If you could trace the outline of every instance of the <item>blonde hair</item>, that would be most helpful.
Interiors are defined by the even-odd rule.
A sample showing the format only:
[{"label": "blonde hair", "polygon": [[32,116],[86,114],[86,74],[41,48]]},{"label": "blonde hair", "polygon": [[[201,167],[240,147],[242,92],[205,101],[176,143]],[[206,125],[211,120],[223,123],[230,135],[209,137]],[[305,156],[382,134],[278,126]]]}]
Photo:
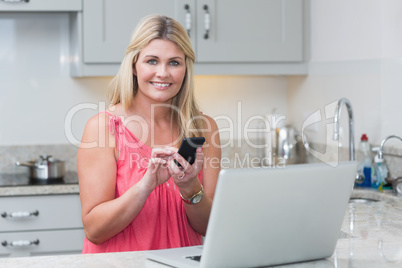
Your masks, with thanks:
[{"label": "blonde hair", "polygon": [[184,137],[192,137],[201,136],[204,124],[204,119],[199,110],[194,95],[193,68],[195,60],[195,54],[192,48],[190,40],[185,30],[178,22],[171,18],[160,15],[151,15],[142,19],[135,29],[117,75],[113,78],[109,86],[109,100],[111,105],[121,103],[124,108],[128,109],[138,90],[138,85],[136,76],[132,72],[134,64],[137,62],[139,53],[145,47],[154,39],[160,39],[172,41],[182,50],[185,55],[185,59],[186,71],[181,88],[177,95],[173,98],[172,104],[174,109],[172,114],[178,125],[180,134],[179,138],[180,140]]}]

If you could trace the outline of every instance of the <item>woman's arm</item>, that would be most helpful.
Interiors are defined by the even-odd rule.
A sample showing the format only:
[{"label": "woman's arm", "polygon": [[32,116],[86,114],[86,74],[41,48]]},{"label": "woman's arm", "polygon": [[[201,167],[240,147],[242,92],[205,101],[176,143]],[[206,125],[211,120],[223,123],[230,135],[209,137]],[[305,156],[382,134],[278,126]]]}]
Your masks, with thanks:
[{"label": "woman's arm", "polygon": [[[146,173],[142,179],[118,198],[115,198],[116,170],[115,137],[109,132],[108,121],[108,115],[103,114],[99,114],[89,120],[85,128],[81,145],[78,151],[77,158],[77,163],[82,211],[82,219],[85,233],[88,240],[95,244],[101,244],[126,228],[139,213],[149,195],[158,184],[155,178],[155,174]],[[165,162],[162,158],[153,158],[148,169],[155,170]],[[92,148],[87,148],[90,143]]]},{"label": "woman's arm", "polygon": [[[202,235],[205,235],[207,227],[212,204],[220,168],[221,153],[220,144],[219,131],[215,122],[212,118],[205,116],[208,127],[209,128],[205,135],[206,141],[204,148],[204,153],[197,151],[197,159],[194,165],[201,164],[203,172],[203,184],[205,195],[199,203],[195,204],[188,204],[183,201],[185,210],[190,223],[194,230]],[[197,177],[187,178],[182,179],[175,178],[175,182],[178,186],[182,195],[189,198],[201,189],[201,184]],[[184,166],[187,163],[181,162]],[[203,157],[203,161],[198,159]],[[186,169],[190,167],[182,166]]]}]

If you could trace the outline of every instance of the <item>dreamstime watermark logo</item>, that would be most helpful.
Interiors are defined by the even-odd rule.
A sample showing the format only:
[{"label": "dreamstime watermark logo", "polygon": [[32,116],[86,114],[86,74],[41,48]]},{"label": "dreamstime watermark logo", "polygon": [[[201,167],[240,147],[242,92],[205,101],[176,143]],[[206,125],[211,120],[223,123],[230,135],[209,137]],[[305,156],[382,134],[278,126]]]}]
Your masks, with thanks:
[{"label": "dreamstime watermark logo", "polygon": [[[242,118],[242,107],[241,102],[238,102],[237,109],[237,118],[234,119],[228,115],[222,114],[212,118],[219,124],[223,126],[216,133],[212,133],[212,137],[224,134],[226,138],[224,144],[211,144],[222,149],[229,148],[242,147],[244,141],[247,146],[255,151],[265,152],[257,157],[252,156],[248,153],[243,154],[235,153],[233,158],[222,157],[220,162],[223,167],[229,167],[228,163],[232,163],[231,167],[241,167],[260,167],[267,163],[273,163],[272,158],[277,157],[273,151],[275,145],[272,144],[273,139],[273,135],[277,135],[276,130],[286,119],[286,115],[277,115],[269,117],[261,115],[254,115],[247,118],[243,125]],[[333,139],[334,125],[333,120],[335,116],[334,108],[337,102],[335,101],[309,115],[304,121],[300,132],[305,150],[313,157],[332,166],[336,166],[339,161],[339,155],[338,150],[339,144],[338,140]],[[87,148],[106,147],[107,145],[104,138],[100,138],[95,141],[81,141],[74,136],[73,129],[74,118],[82,111],[90,111],[99,113],[106,110],[106,102],[92,103],[87,102],[78,104],[71,108],[66,115],[64,124],[65,128],[65,136],[70,143],[81,148]],[[135,115],[128,117],[119,117],[120,123],[126,126],[130,124],[135,124],[141,127],[141,136],[136,137],[141,143],[128,141],[124,134],[119,137],[124,145],[133,148],[137,148],[143,144],[149,144],[154,147],[160,147],[155,141],[155,126],[149,124],[142,116]],[[326,132],[326,141],[323,145],[324,149],[319,151],[314,149],[310,146],[311,142],[308,137],[308,127],[315,124],[324,122],[327,128],[321,132]],[[151,106],[151,116],[159,108],[164,108],[169,107],[178,113],[182,113],[176,107],[164,104],[159,104]],[[204,130],[210,132],[212,128],[209,121],[204,120]],[[286,165],[286,159],[282,159],[278,158],[277,165]],[[185,122],[186,126],[190,126],[194,117]],[[171,145],[175,144],[183,137],[178,137],[178,140],[172,141]],[[113,126],[109,126],[111,131],[119,131]],[[263,137],[263,140],[258,140],[255,136]],[[106,133],[98,133],[99,136]],[[258,124],[258,129],[254,126]],[[108,122],[114,124],[117,122]],[[151,139],[149,143],[147,139]],[[237,144],[235,137],[237,137]]]}]

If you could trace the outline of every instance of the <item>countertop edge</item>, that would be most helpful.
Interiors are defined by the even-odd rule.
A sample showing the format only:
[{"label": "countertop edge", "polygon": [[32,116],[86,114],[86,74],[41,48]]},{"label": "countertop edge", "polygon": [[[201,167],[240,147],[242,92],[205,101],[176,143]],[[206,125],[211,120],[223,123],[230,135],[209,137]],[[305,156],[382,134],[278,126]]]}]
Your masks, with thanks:
[{"label": "countertop edge", "polygon": [[69,185],[63,184],[65,185],[44,185],[22,186],[14,186],[0,187],[0,197],[23,196],[36,195],[40,195],[73,194],[79,194],[79,184],[67,184]]}]

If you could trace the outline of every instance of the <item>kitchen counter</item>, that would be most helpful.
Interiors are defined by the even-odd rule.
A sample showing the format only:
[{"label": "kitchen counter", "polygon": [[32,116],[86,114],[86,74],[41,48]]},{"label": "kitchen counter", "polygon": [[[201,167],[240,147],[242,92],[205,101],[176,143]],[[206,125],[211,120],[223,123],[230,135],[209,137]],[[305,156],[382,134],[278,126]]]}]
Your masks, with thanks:
[{"label": "kitchen counter", "polygon": [[9,196],[16,196],[39,195],[64,194],[79,194],[78,177],[77,172],[66,172],[65,176],[61,179],[49,180],[33,180],[28,178],[26,174],[0,174],[0,197]]},{"label": "kitchen counter", "polygon": [[[351,196],[372,199],[380,201],[367,203],[350,203],[345,214],[340,236],[337,243],[336,249],[332,257],[323,260],[279,266],[276,267],[291,267],[300,268],[315,267],[319,268],[334,267],[362,267],[366,268],[389,267],[402,267],[402,198],[395,196],[390,192],[380,193],[371,190],[355,189]],[[37,257],[0,259],[0,267],[93,267],[146,267],[150,268],[167,267],[161,264],[148,260],[144,256],[144,252],[124,252],[118,253],[78,255],[47,256]]]}]

